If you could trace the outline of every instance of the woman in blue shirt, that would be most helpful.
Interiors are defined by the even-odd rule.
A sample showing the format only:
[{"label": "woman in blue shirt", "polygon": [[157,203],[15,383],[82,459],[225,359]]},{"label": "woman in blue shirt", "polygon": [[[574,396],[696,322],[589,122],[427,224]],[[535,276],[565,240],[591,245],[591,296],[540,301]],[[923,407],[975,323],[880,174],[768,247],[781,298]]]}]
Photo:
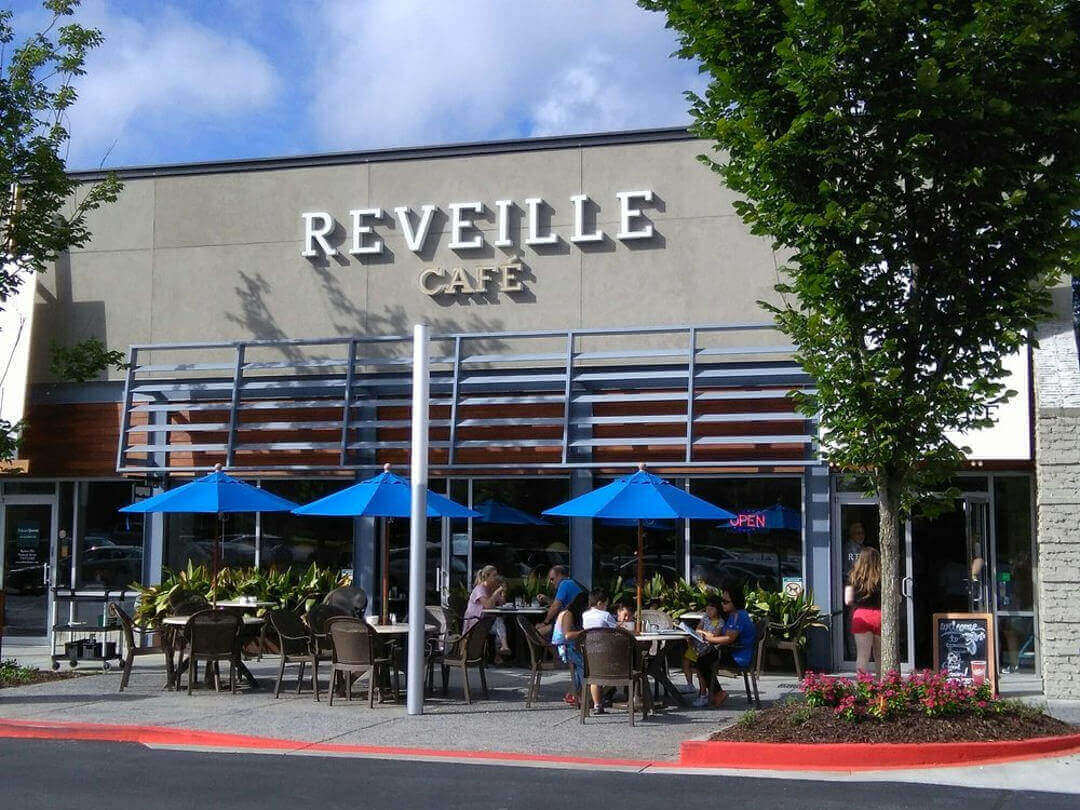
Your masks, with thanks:
[{"label": "woman in blue shirt", "polygon": [[[727,693],[719,684],[714,676],[716,669],[722,667],[740,670],[749,667],[752,660],[757,629],[745,608],[745,600],[741,588],[729,587],[722,590],[720,597],[710,596],[706,603],[706,616],[697,632],[705,642],[704,649],[698,651],[697,667],[702,685],[709,690],[706,696],[704,687],[696,705],[720,707],[727,698]],[[718,632],[713,630],[719,619],[721,610],[725,616]]]}]

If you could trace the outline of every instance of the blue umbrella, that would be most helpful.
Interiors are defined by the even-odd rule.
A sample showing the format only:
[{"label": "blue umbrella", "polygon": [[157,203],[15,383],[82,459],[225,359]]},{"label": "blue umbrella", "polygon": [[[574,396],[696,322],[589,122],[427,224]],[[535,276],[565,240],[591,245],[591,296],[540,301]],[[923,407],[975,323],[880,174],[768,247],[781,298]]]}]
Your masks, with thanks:
[{"label": "blue umbrella", "polygon": [[[641,521],[642,525],[645,530],[656,531],[669,531],[675,528],[675,520],[647,519]],[[598,521],[600,525],[608,527],[635,527],[638,521],[632,519],[616,518],[602,518]]]},{"label": "blue umbrella", "polygon": [[213,597],[216,604],[216,585],[219,563],[218,551],[221,529],[221,516],[228,513],[273,512],[290,511],[296,507],[295,503],[231,477],[222,471],[219,463],[213,472],[196,480],[152,497],[121,508],[121,513],[198,513],[218,515],[218,536],[213,539],[211,556]]},{"label": "blue umbrella", "polygon": [[479,513],[478,522],[494,524],[513,525],[550,526],[551,523],[529,513],[493,499],[489,499],[476,505],[475,509]]},{"label": "blue umbrella", "polygon": [[648,520],[693,519],[730,519],[736,517],[733,513],[701,499],[657,476],[645,472],[644,464],[640,464],[638,472],[618,479],[612,483],[547,510],[542,514],[555,516],[630,519],[637,521],[637,607],[639,622],[642,605],[642,585],[644,574],[643,523]]},{"label": "blue umbrella", "polygon": [[[411,487],[408,481],[390,472],[390,465],[386,464],[382,473],[305,505],[292,510],[295,514],[339,517],[383,517],[381,536],[382,554],[382,596],[380,610],[380,619],[384,624],[387,619],[389,595],[389,563],[388,518],[411,516]],[[480,513],[459,504],[442,495],[427,490],[427,517],[474,518],[479,517]]]}]

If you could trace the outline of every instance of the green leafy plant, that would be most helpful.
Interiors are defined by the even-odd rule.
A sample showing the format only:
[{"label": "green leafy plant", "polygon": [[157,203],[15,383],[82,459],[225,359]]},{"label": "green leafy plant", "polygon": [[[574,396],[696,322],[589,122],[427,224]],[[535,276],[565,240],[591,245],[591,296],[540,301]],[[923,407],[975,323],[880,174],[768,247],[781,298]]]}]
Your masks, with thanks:
[{"label": "green leafy plant", "polygon": [[670,615],[673,619],[677,619],[687,612],[704,610],[707,596],[717,593],[716,589],[701,581],[692,584],[680,578],[665,588],[661,601],[662,609]]},{"label": "green leafy plant", "polygon": [[58,380],[81,383],[96,379],[108,368],[113,368],[119,371],[127,368],[124,353],[118,350],[108,350],[104,343],[95,338],[90,338],[67,347],[54,340],[50,340],[49,348],[50,360],[50,371]]},{"label": "green leafy plant", "polygon": [[31,682],[35,673],[37,672],[36,668],[22,666],[14,659],[7,659],[0,662],[0,687],[6,687],[23,685]]},{"label": "green leafy plant", "polygon": [[[262,601],[274,602],[278,608],[289,611],[306,611],[330,590],[349,584],[351,580],[348,576],[342,577],[337,570],[312,564],[306,569],[285,569],[225,568],[218,572],[216,597],[220,600],[249,596]],[[209,571],[204,565],[195,566],[189,561],[188,566],[177,573],[165,570],[161,584],[146,586],[137,583],[131,586],[140,592],[134,618],[141,624],[154,624],[169,612],[171,606],[187,599],[212,599],[214,595]]]},{"label": "green leafy plant", "polygon": [[713,141],[713,159],[703,158],[735,196],[734,208],[753,234],[768,238],[783,260],[784,281],[764,307],[796,347],[794,358],[814,379],[813,389],[792,395],[797,409],[820,422],[822,455],[842,472],[866,474],[879,504],[882,583],[882,669],[900,666],[902,522],[965,461],[965,451],[952,440],[957,433],[993,425],[998,405],[1012,397],[1004,359],[1034,341],[1039,322],[1052,308],[1050,289],[1077,272],[1080,238],[1074,215],[1080,207],[1080,141],[1075,90],[1080,84],[1080,5],[1052,0],[1000,0],[972,3],[896,0],[886,3],[776,2],[772,0],[638,0],[643,7],[664,12],[680,40],[678,55],[698,63],[709,80],[704,92],[689,94],[695,134]]},{"label": "green leafy plant", "polygon": [[808,592],[794,597],[786,593],[754,589],[745,592],[746,608],[753,619],[766,619],[769,623],[770,635],[774,640],[793,641],[801,648],[805,646],[807,633],[812,628],[824,628],[820,608],[814,603],[812,594]]}]

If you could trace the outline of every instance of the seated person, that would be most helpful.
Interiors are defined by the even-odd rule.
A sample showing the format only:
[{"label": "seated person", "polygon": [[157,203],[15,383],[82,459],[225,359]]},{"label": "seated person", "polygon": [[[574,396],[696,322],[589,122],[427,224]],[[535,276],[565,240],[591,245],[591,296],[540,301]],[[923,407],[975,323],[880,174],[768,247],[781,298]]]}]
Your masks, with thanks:
[{"label": "seated person", "polygon": [[619,602],[616,606],[616,613],[615,615],[617,624],[631,631],[634,631],[635,620],[633,607],[629,604],[625,602]]},{"label": "seated person", "polygon": [[[753,650],[756,639],[756,629],[746,610],[742,589],[737,587],[727,587],[722,590],[720,597],[710,596],[706,602],[706,614],[696,630],[703,642],[694,641],[697,657],[696,666],[699,676],[699,698],[694,705],[720,707],[727,698],[727,694],[714,677],[715,670],[720,667],[743,669],[749,666],[753,656]],[[721,621],[721,610],[725,616]]]},{"label": "seated person", "polygon": [[[572,706],[578,706],[583,684],[584,663],[578,640],[584,631],[577,626],[577,619],[571,610],[567,609],[560,612],[553,627],[551,639],[562,661],[570,665],[574,692],[567,692],[563,701]],[[598,687],[594,687],[593,699],[599,705]]]},{"label": "seated person", "polygon": [[[506,586],[502,583],[497,569],[492,565],[486,565],[477,573],[475,586],[470,596],[464,615],[463,632],[466,632],[483,617],[485,609],[497,607],[506,602],[505,594]],[[499,615],[493,623],[491,630],[499,642],[499,648],[496,659],[497,664],[512,655],[508,644],[507,629],[503,617]]]},{"label": "seated person", "polygon": [[[553,623],[562,611],[576,606],[583,601],[584,591],[581,585],[569,577],[568,567],[561,565],[555,565],[549,570],[548,581],[555,589],[555,595],[545,615],[543,622],[537,626],[537,630],[545,637],[552,632]],[[543,605],[550,601],[546,595],[541,595],[537,598]],[[583,604],[577,615],[583,612]]]},{"label": "seated person", "polygon": [[594,589],[590,592],[589,601],[589,609],[584,612],[582,618],[582,628],[588,630],[607,627],[612,628],[618,626],[616,619],[608,610],[608,595],[601,589]]}]

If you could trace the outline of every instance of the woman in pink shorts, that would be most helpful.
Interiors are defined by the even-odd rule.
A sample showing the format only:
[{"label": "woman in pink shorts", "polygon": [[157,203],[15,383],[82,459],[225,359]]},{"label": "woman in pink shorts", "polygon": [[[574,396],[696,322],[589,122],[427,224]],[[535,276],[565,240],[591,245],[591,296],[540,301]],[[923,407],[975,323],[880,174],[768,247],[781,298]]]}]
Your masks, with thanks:
[{"label": "woman in pink shorts", "polygon": [[852,615],[851,628],[855,641],[857,656],[857,671],[868,672],[871,653],[874,659],[876,672],[880,676],[881,599],[880,595],[881,577],[880,557],[877,548],[863,547],[849,575],[849,581],[845,589],[845,604],[854,608]]}]

